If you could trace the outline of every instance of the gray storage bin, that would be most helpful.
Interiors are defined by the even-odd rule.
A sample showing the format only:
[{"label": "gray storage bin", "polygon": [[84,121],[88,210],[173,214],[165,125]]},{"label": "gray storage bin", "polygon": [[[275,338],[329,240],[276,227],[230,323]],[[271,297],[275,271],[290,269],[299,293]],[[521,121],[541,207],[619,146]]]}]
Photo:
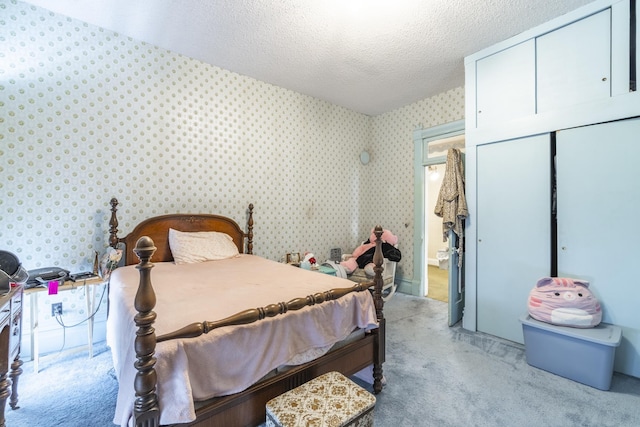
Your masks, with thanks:
[{"label": "gray storage bin", "polygon": [[527,364],[575,381],[603,390],[609,390],[611,384],[616,346],[620,344],[622,335],[620,327],[603,323],[593,328],[585,329],[554,325],[533,319],[528,314],[520,317],[523,328]]}]

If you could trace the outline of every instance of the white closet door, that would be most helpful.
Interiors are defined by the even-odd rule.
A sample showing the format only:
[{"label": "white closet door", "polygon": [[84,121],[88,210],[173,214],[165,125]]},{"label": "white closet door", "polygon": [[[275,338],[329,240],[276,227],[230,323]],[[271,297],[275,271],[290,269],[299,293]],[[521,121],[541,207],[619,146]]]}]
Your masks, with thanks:
[{"label": "white closet door", "polygon": [[546,134],[502,142],[477,147],[477,330],[523,344],[522,328],[519,317],[527,312],[528,294],[539,278],[550,274],[550,225],[551,179],[550,136]]},{"label": "white closet door", "polygon": [[558,245],[558,276],[585,278],[590,281],[590,289],[600,300],[603,311],[603,321],[621,326],[623,333],[622,343],[616,351],[615,370],[633,376],[640,377],[640,282],[638,271],[640,260],[640,222],[637,215],[640,210],[640,168],[638,164],[640,157],[640,118],[561,131],[557,133]]}]

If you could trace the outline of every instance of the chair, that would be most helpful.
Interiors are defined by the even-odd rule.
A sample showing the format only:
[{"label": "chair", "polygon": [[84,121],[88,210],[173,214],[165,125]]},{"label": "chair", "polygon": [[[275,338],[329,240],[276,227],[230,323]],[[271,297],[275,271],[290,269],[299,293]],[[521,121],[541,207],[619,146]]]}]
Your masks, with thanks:
[{"label": "chair", "polygon": [[[383,274],[383,300],[386,302],[392,298],[398,286],[395,283],[395,275],[397,263],[386,258],[385,257],[383,267],[384,267]],[[352,274],[347,276],[348,279],[355,282],[371,281],[375,277],[372,275],[368,275],[363,268],[357,268]],[[342,259],[343,261],[351,258],[352,254],[343,254]]]}]

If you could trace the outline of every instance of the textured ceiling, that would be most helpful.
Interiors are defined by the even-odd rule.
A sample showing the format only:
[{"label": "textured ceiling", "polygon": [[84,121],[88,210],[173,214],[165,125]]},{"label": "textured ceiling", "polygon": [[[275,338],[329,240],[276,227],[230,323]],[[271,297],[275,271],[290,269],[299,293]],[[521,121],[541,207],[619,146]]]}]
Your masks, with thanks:
[{"label": "textured ceiling", "polygon": [[464,84],[464,57],[475,52],[591,2],[589,0],[237,0],[28,0],[33,4],[253,78],[315,97],[369,115],[384,113]]}]

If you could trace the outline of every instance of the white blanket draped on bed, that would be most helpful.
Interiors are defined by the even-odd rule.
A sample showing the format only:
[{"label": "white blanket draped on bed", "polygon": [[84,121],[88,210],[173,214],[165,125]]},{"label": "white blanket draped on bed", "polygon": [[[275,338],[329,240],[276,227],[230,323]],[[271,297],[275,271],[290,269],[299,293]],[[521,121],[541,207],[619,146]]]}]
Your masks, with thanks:
[{"label": "white blanket draped on bed", "polygon": [[[377,327],[374,303],[369,292],[356,292],[339,299],[246,325],[220,328],[200,337],[158,343],[156,350],[159,404],[161,408],[160,424],[184,423],[195,420],[194,402],[242,391],[279,366],[311,360],[305,354],[315,357],[346,337],[356,328],[370,329]],[[336,288],[353,287],[351,281],[297,268],[251,255],[241,255],[236,258],[192,264],[157,263],[150,273],[157,298],[155,331],[158,336],[175,330],[194,322],[219,320],[250,308],[256,308]],[[107,339],[113,355],[115,371],[119,381],[119,390],[114,424],[127,425],[131,417],[134,399],[135,357],[134,343],[136,327],[133,319],[136,314],[133,304],[139,281],[139,273],[133,265],[115,270],[110,282],[110,307],[107,328]]]}]

